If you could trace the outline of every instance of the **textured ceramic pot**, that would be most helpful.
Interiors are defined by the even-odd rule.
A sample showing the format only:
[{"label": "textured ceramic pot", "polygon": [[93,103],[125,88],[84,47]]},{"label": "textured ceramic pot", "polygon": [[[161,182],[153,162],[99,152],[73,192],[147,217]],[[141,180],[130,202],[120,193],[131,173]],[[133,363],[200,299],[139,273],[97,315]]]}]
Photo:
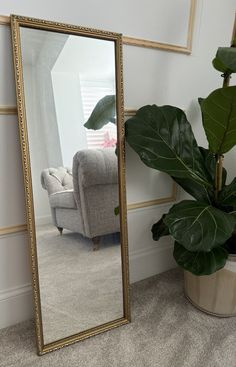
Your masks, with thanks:
[{"label": "textured ceramic pot", "polygon": [[189,301],[196,307],[205,312],[221,317],[225,317],[236,316],[236,256],[230,256],[224,268],[210,275],[204,276],[196,276],[186,270],[184,273],[185,285],[185,294]]}]

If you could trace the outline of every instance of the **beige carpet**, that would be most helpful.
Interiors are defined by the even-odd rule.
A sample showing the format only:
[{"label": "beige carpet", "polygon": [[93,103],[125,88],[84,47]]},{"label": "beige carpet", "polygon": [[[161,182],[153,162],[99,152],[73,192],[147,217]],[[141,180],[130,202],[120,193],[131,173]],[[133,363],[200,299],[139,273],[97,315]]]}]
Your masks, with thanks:
[{"label": "beige carpet", "polygon": [[62,237],[54,226],[46,225],[37,228],[37,242],[41,301],[44,336],[44,342],[46,344],[119,318],[123,317],[123,301],[121,255],[119,233],[100,237],[100,248],[97,252],[92,250],[92,241],[79,234],[64,230]]},{"label": "beige carpet", "polygon": [[41,357],[35,355],[34,333],[31,321],[0,331],[0,367],[6,367],[16,366],[22,367],[132,367],[236,367],[236,318],[226,319],[220,319],[204,314],[197,310],[184,298],[182,289],[183,285],[182,272],[176,269],[132,285],[131,297],[132,317],[132,323],[89,339],[58,351]]}]

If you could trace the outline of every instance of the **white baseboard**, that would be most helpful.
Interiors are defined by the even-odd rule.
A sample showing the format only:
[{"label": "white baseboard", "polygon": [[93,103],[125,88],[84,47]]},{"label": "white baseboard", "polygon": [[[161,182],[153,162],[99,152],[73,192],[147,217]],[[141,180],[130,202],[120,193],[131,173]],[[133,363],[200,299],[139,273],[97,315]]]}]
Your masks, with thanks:
[{"label": "white baseboard", "polygon": [[130,283],[134,283],[136,282],[150,277],[176,267],[176,263],[173,257],[173,244],[161,243],[163,244],[158,244],[154,247],[149,247],[134,251],[129,254]]},{"label": "white baseboard", "polygon": [[32,288],[30,284],[26,284],[18,287],[11,288],[0,292],[0,329],[5,328],[18,323],[26,320],[33,317]]}]

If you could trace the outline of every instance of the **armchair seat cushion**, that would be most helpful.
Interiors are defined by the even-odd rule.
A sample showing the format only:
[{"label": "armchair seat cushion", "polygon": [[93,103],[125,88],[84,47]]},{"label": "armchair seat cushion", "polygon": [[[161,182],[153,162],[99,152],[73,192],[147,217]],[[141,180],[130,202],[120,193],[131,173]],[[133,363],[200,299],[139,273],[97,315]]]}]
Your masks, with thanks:
[{"label": "armchair seat cushion", "polygon": [[67,190],[63,191],[59,191],[49,195],[49,200],[51,207],[56,208],[65,208],[76,209],[76,203],[74,197],[74,191],[72,190]]}]

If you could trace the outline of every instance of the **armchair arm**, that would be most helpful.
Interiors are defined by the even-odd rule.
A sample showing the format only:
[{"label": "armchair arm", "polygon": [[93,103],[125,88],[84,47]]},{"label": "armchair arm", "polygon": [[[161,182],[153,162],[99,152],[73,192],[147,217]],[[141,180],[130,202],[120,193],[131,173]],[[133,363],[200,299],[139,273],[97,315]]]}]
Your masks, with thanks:
[{"label": "armchair arm", "polygon": [[73,185],[72,174],[71,169],[63,167],[60,167],[56,168],[48,168],[43,170],[41,174],[41,184],[43,188],[47,191],[49,195],[56,192],[73,189]]}]

